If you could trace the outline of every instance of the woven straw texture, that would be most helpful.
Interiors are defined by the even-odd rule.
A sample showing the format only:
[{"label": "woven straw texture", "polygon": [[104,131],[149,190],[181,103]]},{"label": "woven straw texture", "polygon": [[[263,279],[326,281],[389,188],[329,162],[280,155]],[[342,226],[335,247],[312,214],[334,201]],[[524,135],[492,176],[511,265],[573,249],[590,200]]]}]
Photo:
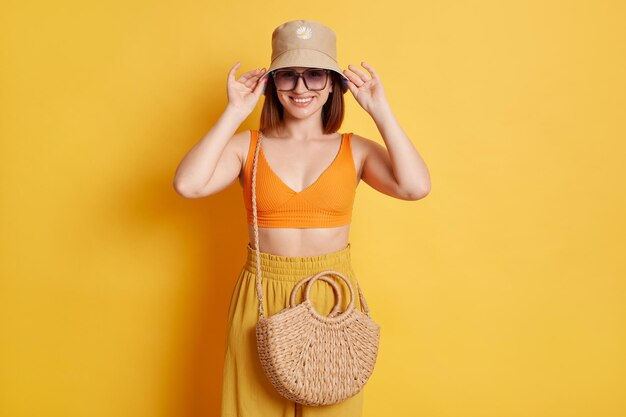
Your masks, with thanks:
[{"label": "woven straw texture", "polygon": [[[330,405],[344,400],[358,393],[372,374],[378,353],[380,326],[371,319],[364,295],[356,283],[364,313],[354,308],[355,291],[347,278],[339,271],[327,270],[302,279],[293,289],[289,307],[270,317],[264,318],[261,278],[255,191],[257,159],[262,139],[260,132],[255,153],[252,180],[252,196],[257,263],[257,275],[256,284],[259,303],[259,320],[256,326],[257,348],[261,364],[268,379],[282,396],[292,401],[311,406]],[[322,316],[314,308],[310,298],[311,285],[318,279],[327,282],[333,287],[336,300],[334,308],[328,316]],[[338,276],[348,285],[350,292],[350,303],[344,312],[340,312],[341,296],[336,283],[326,277]],[[306,283],[305,300],[298,305],[294,304],[297,290]]]},{"label": "woven straw texture", "polygon": [[309,298],[295,307],[288,307],[271,317],[258,321],[256,329],[258,350],[262,366],[272,385],[286,398],[307,405],[327,405],[336,403],[352,396],[359,392],[372,374],[377,356],[380,328],[367,315],[353,308],[333,318],[321,316],[315,310]]}]

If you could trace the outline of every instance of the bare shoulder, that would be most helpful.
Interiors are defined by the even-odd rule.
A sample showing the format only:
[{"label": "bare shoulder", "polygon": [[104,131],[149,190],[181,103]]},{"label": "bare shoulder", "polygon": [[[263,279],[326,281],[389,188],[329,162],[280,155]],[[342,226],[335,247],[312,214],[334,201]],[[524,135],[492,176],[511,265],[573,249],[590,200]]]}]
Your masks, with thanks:
[{"label": "bare shoulder", "polygon": [[353,133],[351,139],[351,143],[355,151],[365,152],[374,145],[378,144],[375,141],[363,136]]},{"label": "bare shoulder", "polygon": [[251,139],[251,130],[243,130],[234,134],[229,142],[231,149],[237,156],[240,162],[240,170],[238,175],[240,184],[243,184],[243,177],[244,169],[248,155]]},{"label": "bare shoulder", "polygon": [[361,177],[362,169],[365,160],[370,153],[374,151],[376,147],[381,145],[374,141],[366,137],[353,133],[350,141],[352,150],[353,157],[355,164],[358,168],[357,170],[359,178]]},{"label": "bare shoulder", "polygon": [[250,130],[243,130],[238,132],[233,135],[229,142],[229,147],[235,152],[242,163],[242,167],[245,161],[250,143]]}]

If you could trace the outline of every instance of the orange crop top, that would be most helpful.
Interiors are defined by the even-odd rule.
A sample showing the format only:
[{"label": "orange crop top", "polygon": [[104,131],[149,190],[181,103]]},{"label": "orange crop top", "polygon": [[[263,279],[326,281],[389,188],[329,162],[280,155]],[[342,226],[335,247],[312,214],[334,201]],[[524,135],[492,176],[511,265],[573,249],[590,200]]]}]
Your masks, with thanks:
[{"label": "orange crop top", "polygon": [[[350,224],[357,182],[355,169],[350,142],[352,133],[343,133],[340,149],[332,162],[313,184],[299,192],[294,191],[281,180],[269,165],[264,156],[262,146],[258,155],[256,179],[256,193],[257,221],[259,227],[309,228],[334,227]],[[251,187],[254,155],[258,139],[258,130],[251,130],[250,146],[244,168],[243,194],[248,224],[253,226],[252,193]]]}]

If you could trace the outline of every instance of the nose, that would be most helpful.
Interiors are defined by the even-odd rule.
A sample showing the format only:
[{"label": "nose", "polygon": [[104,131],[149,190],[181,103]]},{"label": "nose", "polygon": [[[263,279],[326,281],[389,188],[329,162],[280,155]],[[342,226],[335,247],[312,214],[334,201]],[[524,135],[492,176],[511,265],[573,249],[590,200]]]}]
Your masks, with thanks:
[{"label": "nose", "polygon": [[298,77],[295,88],[294,87],[294,92],[299,93],[304,93],[308,91],[307,87],[305,86],[303,77]]}]

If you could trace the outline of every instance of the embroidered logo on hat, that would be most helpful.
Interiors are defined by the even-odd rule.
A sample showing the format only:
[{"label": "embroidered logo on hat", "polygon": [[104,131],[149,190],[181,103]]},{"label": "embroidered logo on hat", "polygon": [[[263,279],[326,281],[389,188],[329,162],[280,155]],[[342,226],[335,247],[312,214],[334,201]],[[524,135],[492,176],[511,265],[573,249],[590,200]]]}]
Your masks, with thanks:
[{"label": "embroidered logo on hat", "polygon": [[303,26],[299,26],[296,31],[296,35],[298,38],[306,40],[306,39],[310,39],[312,36],[312,29],[309,27]]}]

